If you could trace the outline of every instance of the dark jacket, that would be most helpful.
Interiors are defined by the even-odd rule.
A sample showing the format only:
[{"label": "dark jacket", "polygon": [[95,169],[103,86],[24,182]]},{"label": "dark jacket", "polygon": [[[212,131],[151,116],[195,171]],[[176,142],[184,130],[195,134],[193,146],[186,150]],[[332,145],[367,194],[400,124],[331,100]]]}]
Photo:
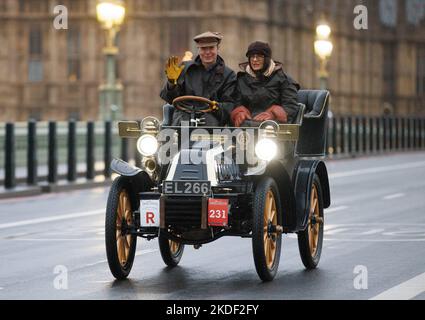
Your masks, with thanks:
[{"label": "dark jacket", "polygon": [[297,101],[297,93],[300,88],[299,84],[292,80],[288,75],[283,72],[281,63],[277,62],[273,71],[269,77],[256,78],[252,76],[245,71],[248,64],[247,62],[240,65],[242,71],[237,74],[237,84],[234,98],[236,107],[242,105],[248,108],[254,116],[266,110],[273,105],[281,105],[288,114],[288,122],[292,123],[296,118],[299,108]]},{"label": "dark jacket", "polygon": [[216,64],[207,69],[203,66],[199,56],[193,61],[185,62],[185,67],[177,82],[176,87],[167,82],[160,93],[162,99],[171,104],[174,99],[180,96],[191,95],[203,97],[219,102],[220,106],[223,111],[215,115],[219,119],[221,126],[230,122],[230,112],[234,109],[233,94],[236,82],[236,75],[234,71],[225,66],[224,60],[218,55]]}]

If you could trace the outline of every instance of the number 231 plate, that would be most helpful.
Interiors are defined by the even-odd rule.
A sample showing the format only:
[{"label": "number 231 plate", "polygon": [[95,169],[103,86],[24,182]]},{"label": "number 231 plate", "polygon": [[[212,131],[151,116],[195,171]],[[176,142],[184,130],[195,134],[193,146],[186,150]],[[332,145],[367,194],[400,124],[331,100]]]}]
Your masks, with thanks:
[{"label": "number 231 plate", "polygon": [[228,216],[229,206],[228,199],[214,199],[210,198],[209,200],[208,198],[208,225],[211,226],[227,226],[228,224]]}]

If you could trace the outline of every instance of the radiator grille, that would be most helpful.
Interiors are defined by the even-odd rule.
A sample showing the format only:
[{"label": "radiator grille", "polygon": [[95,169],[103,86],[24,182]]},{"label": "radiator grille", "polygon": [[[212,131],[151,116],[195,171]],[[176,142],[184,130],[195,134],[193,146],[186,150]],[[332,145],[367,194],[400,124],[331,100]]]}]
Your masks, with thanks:
[{"label": "radiator grille", "polygon": [[166,225],[194,227],[201,227],[201,220],[202,202],[201,197],[197,198],[177,197],[175,198],[167,198],[165,201],[165,223]]}]

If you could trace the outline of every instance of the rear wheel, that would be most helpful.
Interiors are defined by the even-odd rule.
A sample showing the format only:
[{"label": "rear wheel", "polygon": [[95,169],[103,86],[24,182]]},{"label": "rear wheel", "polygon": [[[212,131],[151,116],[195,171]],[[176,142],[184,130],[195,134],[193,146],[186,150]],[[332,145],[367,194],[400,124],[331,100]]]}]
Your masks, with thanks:
[{"label": "rear wheel", "polygon": [[323,199],[321,186],[319,177],[315,173],[312,186],[310,200],[310,207],[307,228],[303,231],[298,233],[298,241],[301,258],[304,265],[307,269],[312,269],[316,268],[320,260],[322,250],[324,225],[323,212]]},{"label": "rear wheel", "polygon": [[108,198],[105,222],[105,242],[108,264],[113,276],[118,279],[125,279],[130,273],[134,260],[137,240],[137,236],[129,234],[129,226],[133,226],[133,212],[132,199],[131,190],[123,177],[118,177],[112,184]]},{"label": "rear wheel", "polygon": [[170,267],[174,267],[177,266],[180,261],[183,254],[184,248],[184,244],[183,244],[170,240],[163,236],[161,236],[161,232],[158,238],[161,256],[165,264]]},{"label": "rear wheel", "polygon": [[281,225],[281,214],[280,199],[278,189],[274,179],[267,177],[261,180],[257,186],[255,193],[253,205],[253,216],[252,239],[253,253],[256,270],[260,278],[264,281],[272,281],[277,272],[280,260],[281,244],[281,232],[277,232],[277,227]]}]

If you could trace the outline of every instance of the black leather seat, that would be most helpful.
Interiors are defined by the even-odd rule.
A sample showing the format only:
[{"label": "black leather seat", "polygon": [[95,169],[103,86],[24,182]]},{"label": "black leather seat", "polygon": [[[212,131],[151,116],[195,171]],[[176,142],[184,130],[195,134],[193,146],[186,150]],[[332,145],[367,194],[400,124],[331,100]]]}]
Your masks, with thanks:
[{"label": "black leather seat", "polygon": [[330,92],[326,90],[300,90],[298,93],[298,102],[306,105],[306,110],[302,122],[297,148],[297,154],[300,156],[324,156],[325,152],[327,133],[327,124]]},{"label": "black leather seat", "polygon": [[298,102],[304,104],[306,107],[305,116],[309,115],[318,116],[322,112],[325,107],[325,103],[329,96],[329,91],[325,90],[298,90]]}]

